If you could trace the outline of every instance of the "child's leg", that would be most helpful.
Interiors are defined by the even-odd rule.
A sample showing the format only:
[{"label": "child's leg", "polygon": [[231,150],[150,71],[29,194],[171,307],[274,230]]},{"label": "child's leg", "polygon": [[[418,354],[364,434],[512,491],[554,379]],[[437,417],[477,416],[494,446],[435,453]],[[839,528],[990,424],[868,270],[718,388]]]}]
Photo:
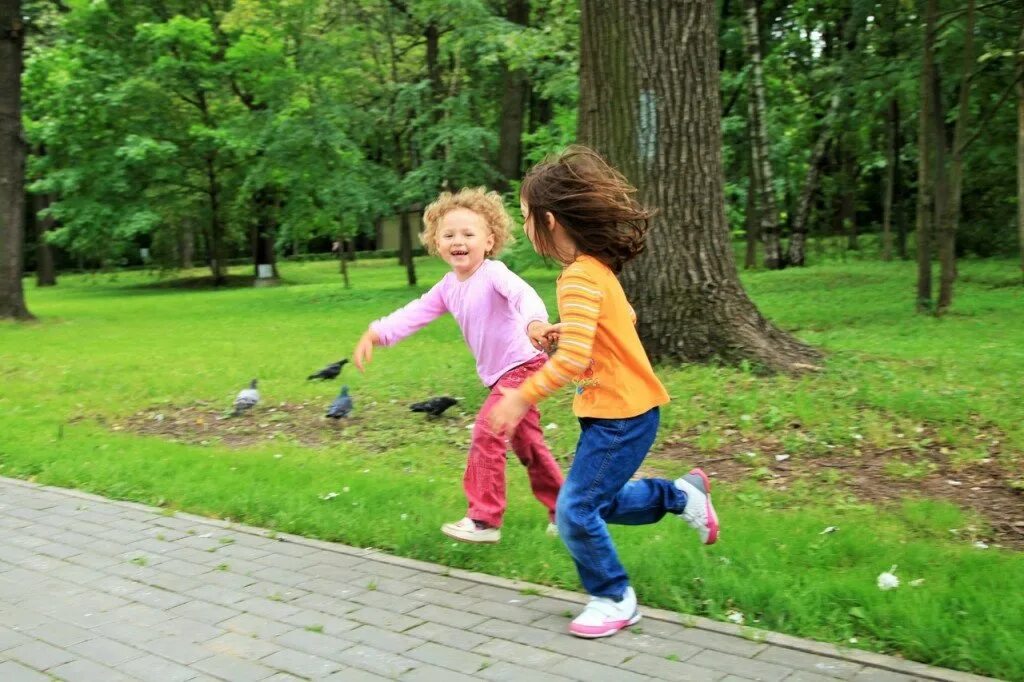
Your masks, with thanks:
[{"label": "child's leg", "polygon": [[618,557],[606,525],[607,521],[637,524],[654,523],[668,511],[682,512],[686,503],[686,496],[669,481],[658,479],[629,483],[653,443],[659,420],[659,412],[656,408],[644,414],[630,419],[581,419],[582,431],[573,463],[558,498],[557,519],[559,534],[573,558],[585,589],[593,596],[621,599],[629,586],[628,577]]},{"label": "child's leg", "polygon": [[520,461],[527,469],[530,484],[534,495],[549,510],[549,521],[554,521],[557,498],[564,479],[561,469],[553,457],[545,441],[540,422],[540,414],[536,407],[532,407],[517,427],[512,437],[512,447]]},{"label": "child's leg", "polygon": [[506,507],[506,482],[505,477],[507,446],[505,439],[493,434],[488,423],[488,414],[502,396],[496,385],[479,411],[475,423],[463,482],[464,490],[468,503],[467,517],[494,527],[500,527]]}]

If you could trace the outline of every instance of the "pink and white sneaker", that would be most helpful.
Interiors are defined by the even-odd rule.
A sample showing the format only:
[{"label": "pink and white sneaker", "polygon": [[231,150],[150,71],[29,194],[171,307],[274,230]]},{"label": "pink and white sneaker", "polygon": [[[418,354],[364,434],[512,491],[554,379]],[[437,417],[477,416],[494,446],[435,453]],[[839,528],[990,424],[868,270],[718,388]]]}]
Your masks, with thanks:
[{"label": "pink and white sneaker", "polygon": [[710,545],[716,542],[719,532],[719,525],[718,518],[711,500],[711,484],[705,472],[699,468],[695,468],[688,473],[674,482],[677,488],[686,494],[687,500],[684,510],[679,516],[700,535],[703,544]]},{"label": "pink and white sneaker", "polygon": [[642,618],[638,610],[636,596],[633,588],[629,586],[621,601],[617,602],[610,598],[604,597],[592,597],[580,615],[573,620],[569,627],[569,632],[573,635],[584,638],[599,638],[609,636],[628,626],[635,624]]}]

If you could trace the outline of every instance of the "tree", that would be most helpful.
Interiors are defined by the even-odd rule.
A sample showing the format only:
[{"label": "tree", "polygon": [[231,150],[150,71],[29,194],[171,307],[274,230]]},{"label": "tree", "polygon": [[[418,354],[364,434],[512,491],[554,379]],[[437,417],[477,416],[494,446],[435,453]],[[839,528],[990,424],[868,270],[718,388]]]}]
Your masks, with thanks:
[{"label": "tree", "polygon": [[769,151],[766,102],[761,47],[759,14],[757,0],[744,0],[744,40],[748,62],[750,66],[748,102],[751,156],[751,177],[756,199],[757,230],[764,245],[764,264],[767,269],[779,269],[784,266],[779,229],[779,218],[774,195],[774,176]]},{"label": "tree", "polygon": [[1018,245],[1020,256],[1020,264],[1022,279],[1024,279],[1024,25],[1022,25],[1018,46],[1018,51],[1016,68],[1017,78],[1016,88],[1018,97],[1017,108],[1017,177],[1018,199],[1017,213],[1018,231]]},{"label": "tree", "polygon": [[812,367],[820,353],[765,321],[739,282],[726,220],[723,187],[717,34],[714,3],[677,1],[658,3],[634,3],[627,0],[584,0],[582,4],[579,140],[596,148],[639,187],[639,201],[660,211],[652,221],[647,250],[624,270],[621,280],[638,314],[640,336],[652,359],[667,361],[751,361],[773,370],[796,371]]},{"label": "tree", "polygon": [[932,306],[932,244],[937,203],[942,199],[941,189],[936,185],[938,168],[942,167],[943,150],[945,143],[937,133],[935,121],[938,88],[935,61],[935,50],[937,15],[936,0],[925,0],[925,23],[921,66],[918,147],[917,253],[917,292],[916,307],[919,312],[930,311]]},{"label": "tree", "polygon": [[21,79],[25,25],[22,17],[20,0],[0,0],[0,318],[31,319],[24,297],[22,282],[24,231],[25,187],[24,179],[26,147],[21,124]]},{"label": "tree", "polygon": [[[522,137],[525,111],[530,89],[528,77],[523,69],[514,69],[505,62],[502,66],[502,95],[498,159],[498,169],[502,176],[498,186],[503,190],[507,189],[509,181],[520,178],[522,162]],[[506,0],[506,16],[509,22],[523,26],[528,24],[530,7],[528,0]]]}]

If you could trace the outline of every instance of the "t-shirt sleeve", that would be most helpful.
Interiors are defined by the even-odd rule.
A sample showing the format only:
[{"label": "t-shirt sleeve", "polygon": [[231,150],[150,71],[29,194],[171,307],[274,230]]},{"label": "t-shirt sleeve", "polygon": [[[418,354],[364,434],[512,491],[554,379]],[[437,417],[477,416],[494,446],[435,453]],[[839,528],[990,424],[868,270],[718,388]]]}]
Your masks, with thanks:
[{"label": "t-shirt sleeve", "polygon": [[559,337],[557,350],[541,369],[524,382],[520,389],[526,399],[533,403],[548,397],[567,384],[590,365],[597,322],[604,296],[602,290],[582,268],[570,266],[563,274],[558,284],[558,306],[562,329]]}]

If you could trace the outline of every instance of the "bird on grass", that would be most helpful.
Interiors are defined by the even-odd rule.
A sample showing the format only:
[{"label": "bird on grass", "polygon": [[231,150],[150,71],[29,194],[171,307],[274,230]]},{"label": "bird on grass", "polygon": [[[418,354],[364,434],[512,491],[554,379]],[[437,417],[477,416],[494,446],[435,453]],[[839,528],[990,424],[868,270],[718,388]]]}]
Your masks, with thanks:
[{"label": "bird on grass", "polygon": [[257,379],[253,379],[250,383],[249,387],[241,390],[236,397],[233,406],[233,416],[238,416],[256,406],[260,400],[260,394],[257,388]]},{"label": "bird on grass", "polygon": [[334,420],[338,420],[349,415],[352,411],[354,406],[352,399],[349,395],[349,390],[347,385],[342,387],[340,394],[334,400],[329,407],[325,416]]},{"label": "bird on grass", "polygon": [[308,376],[307,380],[319,379],[324,380],[332,380],[339,376],[343,366],[349,362],[348,359],[342,359],[325,367],[319,371]]},{"label": "bird on grass", "polygon": [[458,402],[456,399],[448,396],[443,396],[439,397],[433,397],[427,400],[412,404],[409,409],[414,412],[421,412],[426,413],[434,417],[439,417],[449,408]]}]

